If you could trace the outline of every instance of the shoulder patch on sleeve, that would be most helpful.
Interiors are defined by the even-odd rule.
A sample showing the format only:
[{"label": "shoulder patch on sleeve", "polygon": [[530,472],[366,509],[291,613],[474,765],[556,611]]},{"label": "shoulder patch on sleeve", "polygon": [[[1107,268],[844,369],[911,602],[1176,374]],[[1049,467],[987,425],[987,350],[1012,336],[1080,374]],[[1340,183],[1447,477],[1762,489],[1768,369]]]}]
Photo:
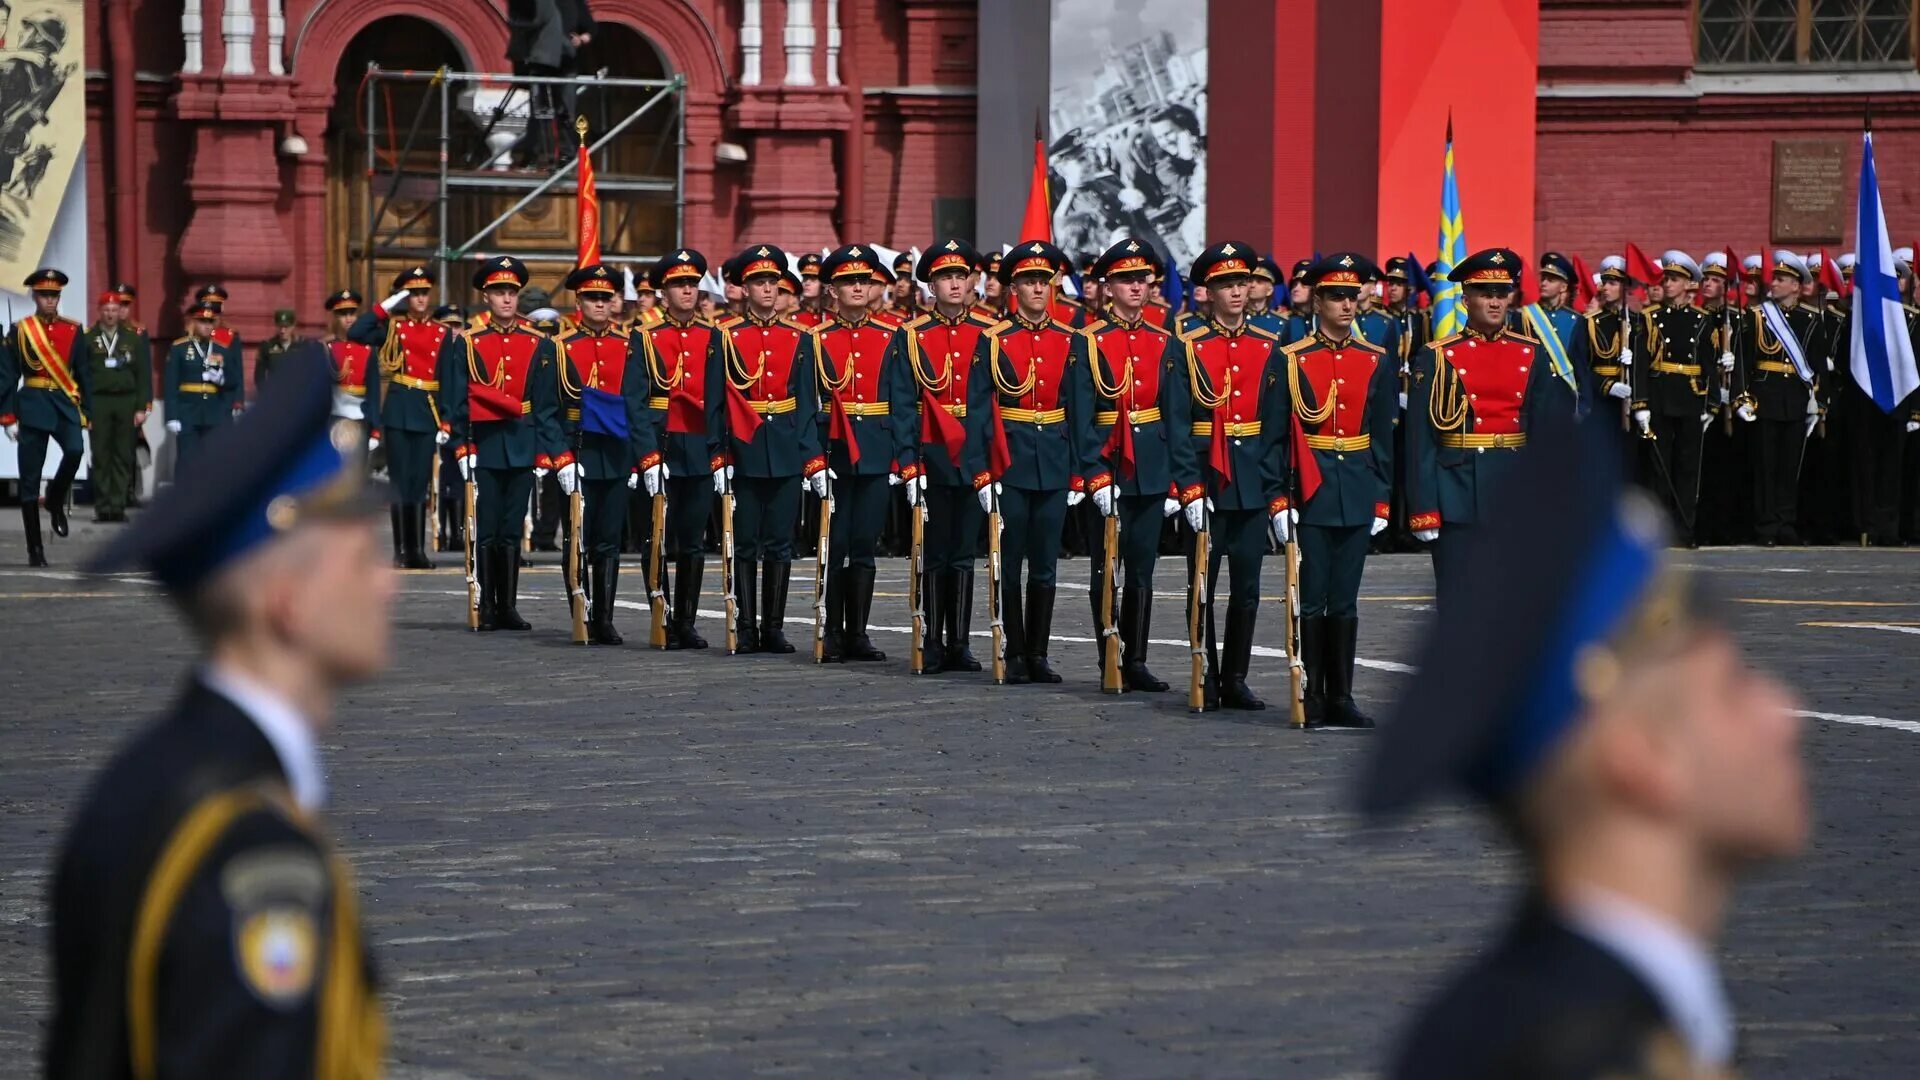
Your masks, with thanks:
[{"label": "shoulder patch on sleeve", "polygon": [[319,920],[328,891],[327,871],[317,851],[290,843],[247,850],[231,858],[220,872],[220,889],[232,912],[235,960],[243,985],[264,1003],[281,1010],[298,1006],[311,994],[316,978],[321,939]]}]

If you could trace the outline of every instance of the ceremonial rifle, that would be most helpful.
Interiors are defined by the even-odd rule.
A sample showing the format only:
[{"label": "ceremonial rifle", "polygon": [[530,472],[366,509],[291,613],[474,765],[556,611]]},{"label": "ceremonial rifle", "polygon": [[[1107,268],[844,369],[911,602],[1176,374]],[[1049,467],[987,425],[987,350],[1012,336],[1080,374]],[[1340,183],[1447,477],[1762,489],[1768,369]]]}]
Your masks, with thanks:
[{"label": "ceremonial rifle", "polygon": [[662,556],[666,519],[666,494],[663,490],[653,496],[647,570],[651,622],[649,640],[651,647],[658,649],[667,649],[667,600],[664,577],[664,562]]},{"label": "ceremonial rifle", "polygon": [[581,566],[583,507],[583,494],[577,486],[569,498],[569,535],[565,555],[566,583],[571,611],[572,639],[575,644],[587,644],[586,613],[586,598],[582,582]]},{"label": "ceremonial rifle", "polygon": [[[924,674],[924,639],[927,629],[924,576],[925,572],[924,543],[925,524],[927,519],[926,492],[923,488],[909,506],[911,521],[910,575],[908,584],[911,618],[910,671],[915,674]],[[917,477],[906,481],[909,486],[920,482]],[[925,460],[923,446],[921,461]]]},{"label": "ceremonial rifle", "polygon": [[827,599],[830,549],[830,523],[833,507],[833,474],[829,469],[826,473],[827,495],[821,502],[817,543],[814,600],[814,635],[813,658],[815,663],[825,663]]},{"label": "ceremonial rifle", "polygon": [[464,536],[465,566],[470,630],[479,630],[479,601],[477,575],[477,543],[475,526],[477,491],[477,486],[470,466],[463,481],[464,495]]},{"label": "ceremonial rifle", "polygon": [[992,657],[991,664],[992,676],[997,685],[1006,683],[1006,673],[1004,647],[1004,624],[999,585],[1002,572],[1002,555],[1001,538],[1002,518],[996,480],[989,480],[988,529],[989,533],[988,570],[989,581],[988,602]]},{"label": "ceremonial rifle", "polygon": [[[1118,493],[1116,489],[1114,496],[1114,513],[1104,516],[1104,546],[1103,558],[1105,574],[1101,599],[1102,692],[1119,695],[1123,689],[1119,659],[1120,645],[1114,607],[1119,540]],[[1124,409],[1117,422],[1131,422]]]},{"label": "ceremonial rifle", "polygon": [[[427,518],[433,524],[432,550],[439,552],[444,550],[440,525],[440,483],[441,461],[440,447],[435,445],[430,466],[430,482],[427,509]],[[377,421],[377,417],[370,420],[370,426]]]},{"label": "ceremonial rifle", "polygon": [[729,467],[722,465],[722,487],[720,501],[721,523],[721,553],[722,587],[725,600],[725,628],[727,651],[730,656],[738,653],[737,599],[735,587],[734,522],[734,497],[731,483],[727,480],[724,470]]},{"label": "ceremonial rifle", "polygon": [[1206,495],[1204,491],[1198,498],[1201,504],[1201,527],[1195,531],[1193,567],[1190,580],[1189,627],[1191,658],[1188,703],[1190,712],[1199,713],[1205,710],[1204,684],[1207,653],[1205,618],[1210,522],[1206,508]]}]

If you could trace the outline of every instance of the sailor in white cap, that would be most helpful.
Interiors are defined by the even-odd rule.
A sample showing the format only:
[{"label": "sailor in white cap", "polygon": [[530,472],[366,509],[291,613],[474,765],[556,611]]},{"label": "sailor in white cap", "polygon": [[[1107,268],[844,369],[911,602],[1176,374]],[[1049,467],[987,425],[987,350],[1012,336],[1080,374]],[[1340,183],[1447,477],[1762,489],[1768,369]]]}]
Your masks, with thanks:
[{"label": "sailor in white cap", "polygon": [[1692,291],[1703,275],[1699,264],[1683,250],[1668,250],[1660,257],[1659,303],[1645,313],[1653,328],[1654,350],[1638,383],[1644,403],[1635,402],[1634,422],[1648,442],[1649,474],[1646,479],[1652,491],[1665,504],[1677,527],[1677,541],[1693,546],[1704,428],[1711,419],[1708,392],[1716,361],[1705,312],[1692,303]]},{"label": "sailor in white cap", "polygon": [[1765,546],[1800,542],[1795,526],[1799,469],[1805,441],[1819,415],[1815,358],[1823,358],[1817,314],[1801,304],[1801,291],[1814,278],[1805,261],[1792,251],[1778,250],[1768,267],[1767,299],[1750,311],[1743,334],[1735,383],[1736,411],[1741,420],[1755,424],[1752,440],[1756,538]]},{"label": "sailor in white cap", "polygon": [[[1646,401],[1635,393],[1642,377],[1636,370],[1636,360],[1654,354],[1649,344],[1652,328],[1644,313],[1633,315],[1627,301],[1627,293],[1632,284],[1624,257],[1609,254],[1600,263],[1598,293],[1601,307],[1585,317],[1575,332],[1572,359],[1574,369],[1591,371],[1595,388],[1601,396],[1615,400],[1624,424],[1637,435],[1646,429],[1633,426],[1631,412],[1647,410]],[[1637,445],[1626,446],[1627,460],[1633,463],[1641,454]],[[1622,325],[1630,327],[1630,333],[1622,334]]]}]

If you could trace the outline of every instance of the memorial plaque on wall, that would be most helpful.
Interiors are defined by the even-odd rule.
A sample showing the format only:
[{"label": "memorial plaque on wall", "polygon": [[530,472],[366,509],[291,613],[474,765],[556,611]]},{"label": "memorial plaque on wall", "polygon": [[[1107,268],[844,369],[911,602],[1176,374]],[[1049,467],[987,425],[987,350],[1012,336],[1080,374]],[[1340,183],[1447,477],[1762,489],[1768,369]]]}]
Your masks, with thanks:
[{"label": "memorial plaque on wall", "polygon": [[1846,171],[1848,141],[1831,139],[1782,139],[1773,142],[1771,240],[1777,243],[1837,243],[1843,241],[1850,207]]}]

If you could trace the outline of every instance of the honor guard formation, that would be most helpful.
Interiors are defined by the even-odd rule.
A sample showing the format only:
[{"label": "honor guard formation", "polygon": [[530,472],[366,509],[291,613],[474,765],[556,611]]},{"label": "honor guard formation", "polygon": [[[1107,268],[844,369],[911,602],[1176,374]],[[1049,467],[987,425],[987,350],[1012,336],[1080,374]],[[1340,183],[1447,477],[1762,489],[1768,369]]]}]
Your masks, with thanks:
[{"label": "honor guard formation", "polygon": [[[222,325],[225,291],[202,288],[155,378],[129,287],[108,289],[91,329],[58,315],[65,274],[49,268],[26,280],[38,309],[13,327],[0,354],[0,419],[19,444],[29,561],[47,565],[39,507],[62,539],[85,428],[92,427],[97,516],[125,521],[139,427],[157,396],[178,455],[177,479],[91,565],[148,571],[177,605],[206,654],[183,697],[110,765],[68,834],[54,889],[57,1005],[49,1059],[53,1075],[279,1075],[366,1076],[384,1040],[346,868],[328,836],[314,750],[339,690],[382,666],[394,568],[432,570],[435,550],[463,552],[467,628],[520,633],[524,551],[559,542],[573,642],[614,647],[623,553],[638,553],[649,647],[877,665],[876,601],[911,619],[909,670],[1008,685],[1074,682],[1113,693],[1183,693],[1190,710],[1266,711],[1252,657],[1263,609],[1284,628],[1278,725],[1372,729],[1352,690],[1369,553],[1430,550],[1439,616],[1412,684],[1375,742],[1359,802],[1387,818],[1450,785],[1487,809],[1524,857],[1529,897],[1509,936],[1431,1004],[1404,1046],[1394,1075],[1412,1077],[1708,1075],[1730,1061],[1733,1027],[1709,951],[1725,904],[1676,913],[1648,898],[1678,889],[1718,897],[1745,867],[1796,851],[1807,832],[1789,698],[1743,664],[1718,607],[1668,550],[1702,543],[1903,542],[1919,530],[1914,401],[1886,414],[1847,377],[1848,306],[1798,254],[1608,257],[1592,279],[1568,256],[1486,248],[1445,269],[1342,250],[1289,264],[1236,239],[1213,243],[1182,268],[1144,236],[1076,256],[1033,238],[992,254],[945,236],[906,258],[860,243],[802,256],[752,243],[716,266],[690,246],[643,268],[582,264],[563,277],[564,312],[511,255],[474,267],[465,306],[434,306],[450,286],[425,265],[402,270],[378,304],[347,288],[326,296],[326,339],[298,339],[290,312],[259,350],[250,406],[241,340]],[[1089,556],[1092,655],[1053,648],[1062,552]],[[1178,598],[1187,663],[1149,660],[1156,594]],[[1423,298],[1435,277],[1460,293],[1463,325],[1442,334]],[[878,558],[910,558],[906,603],[875,593]],[[370,517],[386,506],[393,550],[379,551]],[[61,461],[40,487],[49,443]]]}]

